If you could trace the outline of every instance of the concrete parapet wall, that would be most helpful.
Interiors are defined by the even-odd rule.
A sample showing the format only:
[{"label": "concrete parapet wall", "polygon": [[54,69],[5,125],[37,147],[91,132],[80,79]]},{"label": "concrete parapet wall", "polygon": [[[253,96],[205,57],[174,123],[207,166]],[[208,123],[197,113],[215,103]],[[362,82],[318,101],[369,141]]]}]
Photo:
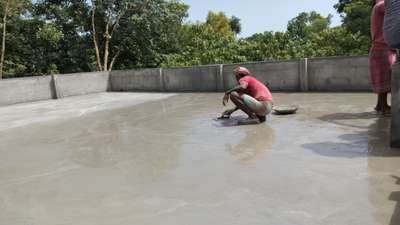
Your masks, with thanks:
[{"label": "concrete parapet wall", "polygon": [[142,69],[121,71],[82,73],[35,77],[0,80],[0,105],[4,105],[42,100],[109,91],[125,91],[188,92],[213,92],[226,90],[234,86],[236,82],[232,73],[233,69],[238,66],[244,66],[250,69],[256,78],[269,85],[271,91],[332,91],[336,92],[347,91],[371,91],[368,75],[368,57],[339,57],[277,61],[222,65],[213,65],[178,68],[168,68]]},{"label": "concrete parapet wall", "polygon": [[146,69],[128,70],[112,71],[110,74],[110,89],[113,91],[162,91],[163,87],[161,73],[161,69],[157,68],[155,69]]},{"label": "concrete parapet wall", "polygon": [[243,66],[247,68],[252,72],[253,76],[262,82],[268,84],[269,88],[273,91],[300,91],[300,82],[299,73],[300,60],[291,60],[289,61],[265,62],[249,63],[243,64],[223,65],[223,85],[224,89],[228,89],[233,87],[236,83],[235,77],[233,75],[232,71],[238,66]]},{"label": "concrete parapet wall", "polygon": [[219,86],[218,83],[219,79],[220,67],[219,65],[212,65],[208,66],[203,66],[180,68],[174,68],[162,69],[162,73],[164,86],[164,91],[175,92],[183,92],[187,91],[194,92],[216,92]]},{"label": "concrete parapet wall", "polygon": [[308,59],[308,81],[309,91],[333,91],[337,92],[346,91],[370,91],[371,88],[369,80],[368,61],[368,57],[331,57],[329,58],[324,58]]},{"label": "concrete parapet wall", "polygon": [[82,73],[59,75],[55,75],[55,84],[57,91],[57,97],[60,98],[72,96],[89,94],[94,93],[105,92],[109,90],[109,72],[94,72],[90,73]]},{"label": "concrete parapet wall", "polygon": [[44,100],[55,98],[55,93],[53,84],[51,76],[42,76],[40,77],[32,77],[11,79],[7,79],[0,81],[0,106],[22,103],[29,102]]}]

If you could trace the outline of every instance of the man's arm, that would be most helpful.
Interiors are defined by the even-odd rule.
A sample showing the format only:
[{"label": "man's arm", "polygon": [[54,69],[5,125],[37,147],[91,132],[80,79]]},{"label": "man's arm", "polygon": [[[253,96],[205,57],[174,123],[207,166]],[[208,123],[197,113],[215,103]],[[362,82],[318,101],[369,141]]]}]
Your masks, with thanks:
[{"label": "man's arm", "polygon": [[229,95],[231,93],[235,91],[237,91],[242,92],[246,90],[248,85],[247,83],[242,83],[233,88],[225,92],[225,94]]},{"label": "man's arm", "polygon": [[228,103],[229,99],[229,95],[233,92],[235,91],[242,92],[246,90],[248,85],[247,83],[242,83],[233,88],[225,92],[225,94],[223,98],[223,104],[224,106]]}]

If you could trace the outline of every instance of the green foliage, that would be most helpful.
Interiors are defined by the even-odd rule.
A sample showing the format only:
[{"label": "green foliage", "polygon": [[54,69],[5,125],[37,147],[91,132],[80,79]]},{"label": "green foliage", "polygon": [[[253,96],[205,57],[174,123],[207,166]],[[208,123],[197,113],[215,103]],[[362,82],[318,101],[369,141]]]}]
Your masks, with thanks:
[{"label": "green foliage", "polygon": [[211,31],[222,35],[223,36],[233,36],[233,30],[232,32],[230,21],[224,12],[215,13],[209,10],[206,21],[206,25],[211,29]]},{"label": "green foliage", "polygon": [[141,67],[157,67],[162,63],[164,55],[178,53],[181,47],[179,34],[184,19],[187,15],[188,6],[176,1],[166,1],[159,0],[148,2],[142,11],[138,11],[121,21],[117,35],[112,44],[123,50],[117,64],[116,68],[123,69]]},{"label": "green foliage", "polygon": [[64,35],[58,27],[57,27],[53,24],[43,24],[43,26],[39,28],[36,34],[36,38],[41,40],[46,41],[54,46],[58,44],[64,37]]},{"label": "green foliage", "polygon": [[[96,0],[95,21],[101,55],[104,56],[107,24],[115,25],[110,36],[110,61],[115,54],[120,53],[113,69],[124,69],[162,66],[167,67],[271,60],[292,59],[308,57],[359,55],[367,54],[369,43],[369,19],[371,6],[367,0],[342,0],[335,6],[343,18],[343,26],[330,28],[331,16],[324,17],[316,12],[303,12],[288,22],[287,31],[258,33],[246,38],[236,38],[242,28],[239,18],[233,16],[229,18],[222,12],[217,13],[209,12],[204,23],[183,23],[187,15],[188,6],[177,0]],[[93,7],[88,0],[38,0],[33,2],[27,1],[10,12],[6,38],[5,76],[10,77],[86,71],[96,70],[97,66],[92,34],[91,11]]]},{"label": "green foliage", "polygon": [[373,2],[372,0],[339,0],[338,4],[334,6],[341,15],[343,20],[343,27],[347,29],[350,33],[359,33],[363,36],[368,37],[370,36],[370,20]]},{"label": "green foliage", "polygon": [[331,56],[362,55],[368,53],[368,38],[357,33],[351,33],[343,27],[330,28],[331,15],[324,17],[314,11],[309,13],[302,13],[288,23],[288,30],[285,32],[267,32],[255,34],[250,37],[237,40],[230,35],[226,35],[222,32],[217,32],[207,24],[193,24],[185,25],[180,32],[180,42],[182,47],[180,53],[166,55],[162,65],[168,67],[224,63],[233,63],[249,61],[262,61]]},{"label": "green foliage", "polygon": [[236,44],[234,37],[230,35],[226,36],[224,33],[214,32],[213,28],[206,24],[195,24],[191,25],[184,25],[180,32],[181,36],[180,41],[182,47],[180,53],[165,55],[163,66],[186,66],[193,65],[212,64],[230,62],[234,62],[236,48],[232,47]]},{"label": "green foliage", "polygon": [[337,28],[327,29],[323,31],[317,35],[313,35],[310,42],[311,44],[311,49],[315,49],[313,53],[306,57],[315,57],[338,56],[343,56],[341,55],[351,56],[364,55],[368,53],[369,42],[368,38],[359,34],[360,33],[353,34],[348,31],[342,27],[335,27]]},{"label": "green foliage", "polygon": [[236,17],[237,16],[232,16],[229,20],[229,24],[231,29],[236,35],[240,34],[242,30],[242,26],[240,20],[241,22],[240,18]]},{"label": "green foliage", "polygon": [[287,28],[288,32],[292,39],[297,40],[302,40],[306,41],[309,37],[310,35],[318,33],[324,30],[328,29],[331,22],[332,15],[327,16],[329,17],[324,17],[314,11],[313,11],[309,13],[305,13],[305,12],[300,14],[295,18],[289,21]]}]

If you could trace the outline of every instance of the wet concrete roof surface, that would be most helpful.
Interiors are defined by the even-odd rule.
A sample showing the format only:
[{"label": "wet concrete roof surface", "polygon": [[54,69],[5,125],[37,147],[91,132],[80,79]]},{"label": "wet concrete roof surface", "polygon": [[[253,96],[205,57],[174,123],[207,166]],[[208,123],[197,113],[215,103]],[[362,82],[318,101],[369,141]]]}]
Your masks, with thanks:
[{"label": "wet concrete roof surface", "polygon": [[301,106],[297,115],[282,116],[272,115],[265,124],[253,126],[229,126],[212,120],[222,111],[221,94],[160,94],[105,93],[59,100],[19,105],[0,108],[0,225],[124,225],[128,224],[153,225],[164,224],[267,225],[373,225],[377,224],[392,225],[400,223],[400,152],[387,148],[390,118],[378,118],[371,113],[375,99],[373,94],[275,94],[276,104],[295,104]]}]

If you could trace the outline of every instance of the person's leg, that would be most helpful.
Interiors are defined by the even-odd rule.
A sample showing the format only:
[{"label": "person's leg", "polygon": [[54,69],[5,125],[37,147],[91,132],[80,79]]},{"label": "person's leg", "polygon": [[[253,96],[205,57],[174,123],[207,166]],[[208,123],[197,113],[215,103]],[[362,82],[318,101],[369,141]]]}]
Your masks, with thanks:
[{"label": "person's leg", "polygon": [[382,105],[381,102],[381,95],[379,94],[377,94],[377,103],[375,109],[375,111],[380,112],[382,108],[381,105]]},{"label": "person's leg", "polygon": [[248,95],[245,94],[241,96],[245,105],[255,114],[259,121],[260,122],[265,122],[266,120],[266,115],[268,115],[272,110],[272,103],[259,101],[256,99]]},{"label": "person's leg", "polygon": [[387,98],[388,94],[389,93],[378,93],[377,96],[377,104],[375,108],[376,111],[381,112],[387,112],[391,110],[391,108],[388,104]]},{"label": "person's leg", "polygon": [[375,110],[380,113],[385,113],[390,112],[391,108],[388,103],[387,98],[391,88],[391,75],[392,71],[391,67],[396,61],[396,53],[391,51],[385,50],[371,50],[370,55],[369,62],[370,78],[373,89],[376,94],[377,92],[377,102]]},{"label": "person's leg", "polygon": [[232,92],[230,95],[230,98],[231,100],[235,105],[249,116],[249,118],[257,118],[255,113],[254,112],[250,107],[246,105],[243,98],[240,94],[236,92]]},{"label": "person's leg", "polygon": [[388,103],[387,96],[388,98],[388,93],[381,93],[380,95],[379,93],[380,111],[382,111],[384,113],[390,112],[391,110],[391,108]]},{"label": "person's leg", "polygon": [[273,104],[269,102],[262,102],[262,107],[258,109],[260,110],[259,111],[257,117],[259,118],[260,122],[265,122],[266,120],[266,116],[272,112]]},{"label": "person's leg", "polygon": [[259,101],[256,99],[248,95],[243,95],[243,100],[246,105],[258,116],[265,116],[270,113],[271,110],[269,110],[270,103],[266,102]]}]

